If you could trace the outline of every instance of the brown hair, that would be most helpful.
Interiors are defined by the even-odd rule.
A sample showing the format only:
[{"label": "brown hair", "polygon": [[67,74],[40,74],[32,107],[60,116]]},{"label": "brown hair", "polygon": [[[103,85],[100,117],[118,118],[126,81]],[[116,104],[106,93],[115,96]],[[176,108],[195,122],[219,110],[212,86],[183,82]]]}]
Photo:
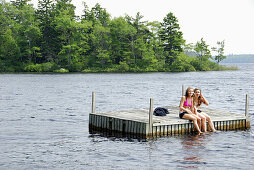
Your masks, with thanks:
[{"label": "brown hair", "polygon": [[194,89],[192,87],[188,87],[186,90],[185,95],[186,99],[188,96],[188,92],[190,89]]},{"label": "brown hair", "polygon": [[[203,97],[202,99],[200,95],[198,98],[197,106],[199,107],[203,102]],[[201,94],[201,89],[197,88],[195,88],[194,90],[194,94],[197,90],[199,90]]]}]

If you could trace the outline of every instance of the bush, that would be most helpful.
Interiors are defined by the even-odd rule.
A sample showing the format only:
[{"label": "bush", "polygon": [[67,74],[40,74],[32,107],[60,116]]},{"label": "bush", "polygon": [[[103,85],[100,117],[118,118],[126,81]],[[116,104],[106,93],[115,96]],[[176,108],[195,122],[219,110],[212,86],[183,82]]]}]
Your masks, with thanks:
[{"label": "bush", "polygon": [[41,72],[42,71],[41,66],[40,64],[34,64],[32,63],[28,65],[24,68],[25,71],[30,72]]},{"label": "bush", "polygon": [[47,63],[37,64],[31,63],[26,66],[25,66],[24,70],[28,72],[51,72],[57,67],[54,63],[48,62]]},{"label": "bush", "polygon": [[129,65],[124,61],[125,62],[120,62],[120,64],[119,71],[124,72],[128,72],[129,70]]},{"label": "bush", "polygon": [[62,68],[61,69],[55,70],[52,72],[59,73],[65,73],[69,72],[69,70]]},{"label": "bush", "polygon": [[191,64],[194,59],[194,58],[188,56],[182,53],[178,56],[177,56],[176,60],[173,63],[171,67],[170,65],[171,70],[177,72],[195,71],[196,71],[196,70],[192,64]]},{"label": "bush", "polygon": [[46,63],[42,63],[41,66],[42,72],[48,72],[53,71],[54,63],[48,62]]},{"label": "bush", "polygon": [[100,69],[96,67],[91,67],[93,68],[87,68],[82,70],[81,72],[84,73],[92,73],[103,72],[102,69]]},{"label": "bush", "polygon": [[220,71],[233,70],[238,70],[237,66],[228,66],[222,65],[218,65],[217,69],[215,70]]},{"label": "bush", "polygon": [[82,71],[83,67],[83,63],[79,62],[74,62],[76,63],[72,63],[70,67],[70,71],[73,72],[78,72]]}]

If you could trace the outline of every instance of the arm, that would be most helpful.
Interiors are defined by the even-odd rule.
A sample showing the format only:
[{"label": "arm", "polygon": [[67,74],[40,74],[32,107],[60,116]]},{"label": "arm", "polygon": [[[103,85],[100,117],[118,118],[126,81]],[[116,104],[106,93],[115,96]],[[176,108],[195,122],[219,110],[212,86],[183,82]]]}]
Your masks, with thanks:
[{"label": "arm", "polygon": [[209,103],[202,94],[201,92],[200,96],[201,98],[203,103],[208,106],[209,104]]},{"label": "arm", "polygon": [[197,114],[197,110],[198,110],[195,105],[193,108],[193,112],[196,116]]},{"label": "arm", "polygon": [[185,111],[185,107],[184,109],[183,105],[185,98],[185,96],[182,96],[181,99],[179,109],[180,107],[180,111]]}]

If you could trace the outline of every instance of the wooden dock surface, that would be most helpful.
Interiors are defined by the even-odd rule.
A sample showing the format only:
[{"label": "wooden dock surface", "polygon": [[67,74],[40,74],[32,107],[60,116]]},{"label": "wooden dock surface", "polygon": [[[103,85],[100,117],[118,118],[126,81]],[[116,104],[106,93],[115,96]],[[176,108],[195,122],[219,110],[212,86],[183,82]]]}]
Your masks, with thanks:
[{"label": "wooden dock surface", "polygon": [[[185,134],[192,133],[194,130],[192,121],[181,119],[179,117],[179,106],[165,106],[170,112],[165,116],[152,116],[152,125],[149,124],[149,109],[138,109],[121,111],[117,111],[102,113],[89,113],[89,129],[90,133],[101,133],[106,132],[110,134],[116,134],[131,135],[135,137],[147,138],[157,136],[168,136],[176,134]],[[201,110],[208,114],[211,118],[214,124],[216,130],[227,130],[246,129],[250,128],[250,121],[248,117],[243,114],[235,113],[227,111],[214,109],[203,107]]]}]

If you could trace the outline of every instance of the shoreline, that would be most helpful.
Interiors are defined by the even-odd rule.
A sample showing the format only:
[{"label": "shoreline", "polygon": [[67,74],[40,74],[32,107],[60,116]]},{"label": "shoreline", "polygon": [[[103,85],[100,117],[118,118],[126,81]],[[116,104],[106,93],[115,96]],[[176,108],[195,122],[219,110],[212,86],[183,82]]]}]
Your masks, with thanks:
[{"label": "shoreline", "polygon": [[[159,71],[161,70],[155,71],[144,71],[140,70],[134,71],[123,71],[115,70],[107,71],[106,69],[102,70],[96,70],[96,68],[89,69],[85,69],[82,71],[72,72],[68,72],[70,71],[66,69],[62,69],[65,70],[62,72],[58,70],[60,70],[63,68],[49,72],[42,72],[44,71],[36,72],[27,72],[29,71],[23,72],[0,72],[0,74],[82,74],[101,73],[121,74],[125,73],[127,74],[144,73],[179,73],[196,72],[200,72],[219,71],[236,71],[240,69],[237,66],[237,64],[249,64],[251,63],[222,63],[222,64],[217,67],[219,68],[209,70],[205,70],[187,71]],[[229,67],[228,64],[230,65]],[[225,65],[223,64],[227,64]]]}]

